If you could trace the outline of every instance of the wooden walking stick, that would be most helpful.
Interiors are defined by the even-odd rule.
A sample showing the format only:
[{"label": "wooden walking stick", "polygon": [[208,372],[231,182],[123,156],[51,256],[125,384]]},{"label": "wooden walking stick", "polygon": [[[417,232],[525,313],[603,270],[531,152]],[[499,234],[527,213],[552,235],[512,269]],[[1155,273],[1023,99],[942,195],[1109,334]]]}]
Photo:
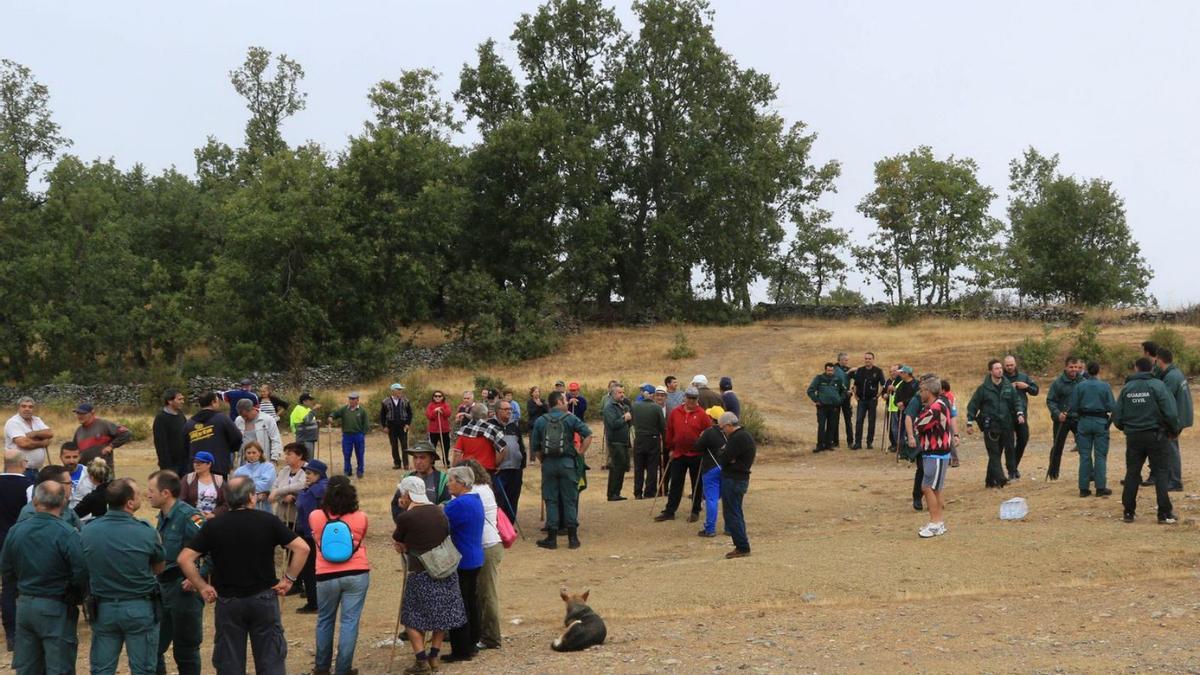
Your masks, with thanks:
[{"label": "wooden walking stick", "polygon": [[392,642],[390,651],[388,672],[391,672],[394,665],[396,643],[400,640],[399,636],[402,614],[403,600],[407,579],[409,569],[407,556],[407,552],[402,554],[402,579],[400,595],[400,602],[398,607],[396,621],[392,636]]},{"label": "wooden walking stick", "polygon": [[654,499],[652,501],[651,516],[654,517],[654,511],[659,494],[663,489],[663,485],[667,475],[667,471],[675,460],[673,457],[667,464],[667,465],[661,473],[660,476]]}]

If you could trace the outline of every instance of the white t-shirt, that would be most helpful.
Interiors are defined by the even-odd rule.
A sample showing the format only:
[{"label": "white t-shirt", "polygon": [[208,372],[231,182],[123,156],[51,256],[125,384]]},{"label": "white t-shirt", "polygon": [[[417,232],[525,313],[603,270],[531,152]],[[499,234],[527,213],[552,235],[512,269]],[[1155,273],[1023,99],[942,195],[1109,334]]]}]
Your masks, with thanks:
[{"label": "white t-shirt", "polygon": [[484,549],[502,543],[497,528],[497,503],[493,491],[489,486],[475,485],[472,489],[471,493],[479,495],[484,508],[485,519],[482,542]]},{"label": "white t-shirt", "polygon": [[214,481],[207,483],[197,480],[197,509],[205,513],[210,513],[215,510],[218,497],[217,489]]},{"label": "white t-shirt", "polygon": [[[39,417],[33,416],[31,422],[27,422],[18,414],[14,414],[6,423],[4,429],[4,437],[5,449],[18,449],[14,441],[15,438],[26,436],[30,432],[44,430],[49,428]],[[45,447],[33,450],[22,450],[26,457],[29,469],[39,469],[47,463],[47,455]]]}]

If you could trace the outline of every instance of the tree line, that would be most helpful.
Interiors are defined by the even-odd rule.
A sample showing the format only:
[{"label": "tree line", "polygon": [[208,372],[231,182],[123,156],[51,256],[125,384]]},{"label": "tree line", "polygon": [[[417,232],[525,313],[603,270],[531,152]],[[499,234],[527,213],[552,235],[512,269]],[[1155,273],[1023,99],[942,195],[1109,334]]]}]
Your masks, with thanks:
[{"label": "tree line", "polygon": [[[741,66],[714,39],[712,14],[704,0],[642,0],[633,3],[634,31],[599,0],[551,0],[517,20],[510,38],[516,63],[506,62],[493,39],[478,46],[475,61],[463,66],[451,96],[443,96],[439,74],[419,67],[380,81],[366,93],[373,116],[341,150],[284,142],[283,125],[306,108],[303,65],[255,46],[228,76],[249,111],[243,140],[236,147],[210,136],[195,152],[194,172],[121,170],[112,159],[87,161],[66,152],[70,144],[51,115],[48,91],[26,66],[0,61],[0,275],[0,370],[15,380],[98,373],[108,377],[150,369],[298,369],[310,363],[347,359],[366,368],[382,365],[407,325],[433,321],[482,360],[529,358],[555,348],[563,323],[591,314],[638,320],[733,319],[750,311],[750,285],[763,277],[777,302],[853,298],[841,285],[855,264],[897,304],[945,304],[962,293],[1011,287],[1029,299],[1097,304],[1140,301],[1148,272],[1128,231],[1121,201],[1109,183],[1060,175],[1056,159],[1031,150],[1013,165],[1008,225],[987,215],[995,191],[979,183],[971,159],[937,158],[927,146],[876,164],[876,188],[858,207],[878,224],[869,245],[854,248],[820,203],[841,174],[839,162],[814,160],[815,132],[774,112],[777,88],[768,75]],[[465,143],[464,126],[473,125],[478,137]]]}]

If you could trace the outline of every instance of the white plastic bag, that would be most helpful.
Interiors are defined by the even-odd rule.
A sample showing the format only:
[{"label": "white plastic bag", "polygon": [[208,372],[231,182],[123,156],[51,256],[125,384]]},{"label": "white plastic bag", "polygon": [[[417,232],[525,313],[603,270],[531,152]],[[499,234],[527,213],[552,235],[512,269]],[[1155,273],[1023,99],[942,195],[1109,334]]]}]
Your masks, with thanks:
[{"label": "white plastic bag", "polygon": [[1020,520],[1025,518],[1028,513],[1028,506],[1026,500],[1020,497],[1016,497],[1003,502],[1000,507],[1000,520]]}]

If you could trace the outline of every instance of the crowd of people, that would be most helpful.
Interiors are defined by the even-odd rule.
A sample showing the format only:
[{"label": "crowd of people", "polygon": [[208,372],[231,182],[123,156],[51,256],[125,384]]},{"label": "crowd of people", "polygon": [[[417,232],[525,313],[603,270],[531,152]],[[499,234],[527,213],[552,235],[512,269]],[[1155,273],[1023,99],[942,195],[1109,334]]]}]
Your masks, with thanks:
[{"label": "crowd of people", "polygon": [[[1107,483],[1107,458],[1112,425],[1126,436],[1126,468],[1122,494],[1123,520],[1135,520],[1139,486],[1155,487],[1158,523],[1173,524],[1178,520],[1168,493],[1183,491],[1179,435],[1193,423],[1192,401],[1187,378],[1175,365],[1173,351],[1149,341],[1141,343],[1142,354],[1117,395],[1101,376],[1100,365],[1069,355],[1046,393],[1046,405],[1052,424],[1053,453],[1061,453],[1069,436],[1075,440],[1071,451],[1079,455],[1078,485],[1080,497],[1107,497],[1113,494]],[[886,377],[870,352],[864,353],[862,365],[850,368],[848,355],[842,352],[811,381],[806,393],[816,408],[816,454],[839,448],[839,420],[845,419],[847,446],[852,450],[871,449],[875,441],[875,419],[882,400],[887,417],[886,450],[916,463],[911,504],[916,511],[928,509],[930,521],[917,531],[923,539],[946,534],[942,493],[948,469],[959,465],[958,405],[950,382],[932,373],[916,376],[912,367],[898,362]],[[987,455],[984,487],[1001,488],[1021,478],[1020,467],[1030,437],[1028,416],[1029,399],[1042,393],[1038,383],[1019,364],[1014,354],[988,361],[985,376],[969,399],[964,424],[967,435],[979,428]],[[852,402],[857,404],[856,422],[851,430]],[[1142,468],[1149,462],[1149,478],[1142,479]]]},{"label": "crowd of people", "polygon": [[[227,392],[202,392],[189,419],[183,392],[165,390],[152,430],[158,467],[142,484],[115,474],[115,450],[132,440],[129,429],[99,417],[90,402],[74,408],[79,424],[52,464],[49,450],[56,434],[36,413],[36,402],[24,397],[5,427],[5,470],[0,476],[0,613],[14,668],[19,673],[72,672],[75,666],[79,609],[92,625],[90,660],[93,673],[114,673],[123,649],[132,674],[164,672],[168,650],[180,673],[199,673],[204,604],[215,603],[212,663],[218,673],[246,673],[248,643],[257,673],[283,672],[287,652],[278,597],[297,594],[306,601],[296,612],[316,614],[314,673],[352,673],[358,627],[371,577],[365,542],[370,518],[360,509],[356,483],[365,473],[365,436],[373,427],[356,391],[325,417],[325,424],[341,423],[342,476],[317,457],[322,407],[307,393],[294,406],[247,380]],[[545,398],[535,386],[523,408],[508,391],[465,392],[454,410],[439,390],[425,406],[428,437],[409,444],[414,411],[402,384],[392,384],[377,419],[392,448],[393,468],[403,470],[391,507],[394,545],[407,569],[400,616],[415,657],[407,672],[426,672],[501,645],[499,572],[505,548],[515,540],[524,469],[540,463],[545,536],[536,545],[553,550],[564,533],[570,549],[580,548],[578,506],[594,435],[584,419],[589,405],[578,384],[559,381]],[[740,403],[727,376],[715,393],[701,374],[685,388],[672,376],[659,386],[643,383],[633,401],[615,380],[599,403],[608,501],[620,501],[632,458],[635,499],[667,499],[656,521],[672,520],[690,478],[691,522],[707,507],[701,536],[714,537],[719,504],[733,547],[727,559],[751,554],[742,508],[756,449],[739,419]],[[154,526],[134,517],[144,500],[159,513]],[[284,443],[279,425],[290,427],[295,440]],[[274,554],[281,546],[287,555],[281,571]]]},{"label": "crowd of people", "polygon": [[[123,648],[132,673],[163,672],[168,649],[180,673],[199,673],[204,603],[215,603],[212,662],[218,673],[246,672],[248,642],[257,673],[281,672],[287,656],[278,596],[301,595],[300,613],[316,614],[314,673],[350,673],[372,567],[365,544],[370,518],[359,507],[357,480],[365,473],[365,435],[374,427],[357,391],[324,417],[325,426],[340,422],[343,465],[339,476],[316,455],[323,411],[310,394],[302,394],[296,406],[247,381],[230,391],[200,393],[197,413],[185,418],[183,393],[168,389],[152,428],[158,467],[143,484],[116,474],[116,451],[132,439],[128,428],[99,417],[90,402],[75,407],[78,424],[52,464],[49,450],[56,436],[26,397],[5,425],[5,470],[0,476],[0,615],[18,673],[69,672],[74,668],[79,607],[92,625],[91,672],[113,673]],[[578,383],[557,381],[547,396],[533,386],[523,407],[510,391],[464,391],[455,408],[439,390],[424,405],[428,436],[411,442],[414,408],[401,383],[391,385],[375,419],[391,445],[392,467],[402,472],[390,509],[392,540],[407,570],[399,616],[415,659],[406,672],[423,673],[501,645],[500,570],[505,550],[517,537],[524,470],[540,464],[544,536],[535,542],[541,549],[580,548],[579,502],[595,437],[586,419],[589,404]],[[664,500],[654,522],[673,522],[688,495],[688,523],[703,521],[697,536],[717,537],[718,513],[733,546],[726,559],[751,555],[742,507],[756,453],[755,441],[741,423],[741,402],[727,376],[712,390],[705,375],[695,375],[685,388],[674,376],[630,390],[614,380],[592,410],[602,429],[601,469],[607,471],[606,500],[620,502],[631,470],[633,499]],[[1107,465],[1110,425],[1126,433],[1126,467],[1122,500],[1125,521],[1134,521],[1138,487],[1154,485],[1159,523],[1176,522],[1169,493],[1182,489],[1178,436],[1193,423],[1190,391],[1168,348],[1144,342],[1142,355],[1116,397],[1096,365],[1070,356],[1045,394],[1056,453],[1074,436],[1080,496],[1109,496]],[[875,447],[877,410],[884,405],[886,449],[914,462],[913,507],[930,515],[918,536],[929,539],[947,533],[943,490],[949,469],[958,466],[959,408],[949,380],[896,363],[886,375],[868,351],[857,368],[841,353],[813,379],[806,392],[816,408],[818,454],[839,448],[841,423],[850,450]],[[1028,402],[1043,391],[1011,355],[991,361],[967,405],[962,433],[981,433],[988,458],[983,485],[997,489],[1017,480],[1029,437]],[[144,500],[159,513],[155,527],[133,517]],[[281,571],[275,556],[280,546],[288,552]],[[295,437],[285,444],[279,430],[283,423]]]}]

